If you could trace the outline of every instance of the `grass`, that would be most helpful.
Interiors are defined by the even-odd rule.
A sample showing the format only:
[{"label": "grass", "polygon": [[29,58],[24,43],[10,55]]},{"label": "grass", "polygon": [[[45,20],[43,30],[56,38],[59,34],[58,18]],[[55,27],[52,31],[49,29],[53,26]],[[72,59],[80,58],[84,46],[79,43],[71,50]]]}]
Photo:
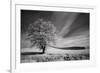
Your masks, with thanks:
[{"label": "grass", "polygon": [[21,63],[26,63],[39,62],[45,62],[58,61],[66,61],[79,60],[89,60],[90,56],[89,58],[89,54],[43,54],[29,55],[22,55],[21,53]]}]

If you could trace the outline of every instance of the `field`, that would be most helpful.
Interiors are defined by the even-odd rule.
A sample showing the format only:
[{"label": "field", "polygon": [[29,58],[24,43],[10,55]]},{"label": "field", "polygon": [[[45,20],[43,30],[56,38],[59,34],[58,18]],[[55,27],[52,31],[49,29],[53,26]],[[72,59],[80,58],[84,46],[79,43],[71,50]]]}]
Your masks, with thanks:
[{"label": "field", "polygon": [[39,62],[43,62],[58,61],[67,61],[82,60],[89,60],[90,56],[89,52],[89,48],[77,50],[79,49],[76,50],[74,49],[62,49],[64,50],[60,49],[54,48],[49,47],[46,49],[44,54],[43,55],[42,50],[37,50],[39,49],[34,47],[33,49],[25,48],[27,49],[24,48],[21,52],[21,63],[26,63]]},{"label": "field", "polygon": [[44,62],[57,61],[67,61],[80,60],[89,60],[89,54],[75,54],[77,55],[73,54],[40,54],[42,55],[36,54],[38,55],[21,55],[22,59],[21,57],[21,63],[25,63],[38,62]]}]

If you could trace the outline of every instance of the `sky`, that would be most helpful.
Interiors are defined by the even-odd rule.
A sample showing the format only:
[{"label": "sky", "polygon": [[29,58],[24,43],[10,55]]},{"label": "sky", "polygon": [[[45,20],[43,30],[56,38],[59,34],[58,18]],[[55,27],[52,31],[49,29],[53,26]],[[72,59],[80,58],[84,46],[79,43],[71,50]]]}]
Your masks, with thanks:
[{"label": "sky", "polygon": [[[25,38],[25,32],[26,32],[29,25],[30,24],[34,22],[38,19],[41,18],[47,21],[51,21],[53,23],[57,30],[58,31],[57,36],[58,36],[57,39],[58,39],[56,47],[57,46],[66,46],[64,45],[70,46],[74,44],[74,46],[78,44],[78,46],[83,45],[89,46],[89,13],[85,13],[73,12],[63,12],[47,11],[42,11],[26,10],[21,10],[21,43],[22,47],[29,47],[30,45],[29,41],[27,41],[23,38]],[[63,42],[61,45],[62,40]]]}]

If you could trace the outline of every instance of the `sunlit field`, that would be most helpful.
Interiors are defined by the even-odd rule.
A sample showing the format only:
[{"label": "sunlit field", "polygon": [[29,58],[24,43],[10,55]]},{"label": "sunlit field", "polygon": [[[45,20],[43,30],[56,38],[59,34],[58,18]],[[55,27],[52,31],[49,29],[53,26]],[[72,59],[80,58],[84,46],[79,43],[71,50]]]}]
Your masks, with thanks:
[{"label": "sunlit field", "polygon": [[30,52],[33,51],[32,49],[28,52],[23,51],[23,53],[21,53],[21,63],[25,63],[40,62],[45,62],[60,61],[69,61],[84,60],[89,60],[90,57],[89,52],[89,48],[88,48],[81,50],[67,50],[66,48],[66,50],[51,48],[50,47],[46,50],[45,54],[43,54],[40,52]]}]

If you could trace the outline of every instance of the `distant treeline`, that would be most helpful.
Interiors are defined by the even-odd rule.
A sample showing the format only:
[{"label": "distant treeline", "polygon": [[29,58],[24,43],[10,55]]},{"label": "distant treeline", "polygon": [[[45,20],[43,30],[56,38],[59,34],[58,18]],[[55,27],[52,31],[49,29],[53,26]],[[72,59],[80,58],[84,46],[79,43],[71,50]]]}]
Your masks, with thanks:
[{"label": "distant treeline", "polygon": [[[83,50],[87,48],[85,47],[77,47],[79,46],[71,47],[61,47],[63,48],[59,47],[61,48],[57,47],[53,47],[52,45],[53,48],[65,50]],[[41,52],[24,52],[20,54],[23,55],[33,55],[40,54],[44,54]]]}]

